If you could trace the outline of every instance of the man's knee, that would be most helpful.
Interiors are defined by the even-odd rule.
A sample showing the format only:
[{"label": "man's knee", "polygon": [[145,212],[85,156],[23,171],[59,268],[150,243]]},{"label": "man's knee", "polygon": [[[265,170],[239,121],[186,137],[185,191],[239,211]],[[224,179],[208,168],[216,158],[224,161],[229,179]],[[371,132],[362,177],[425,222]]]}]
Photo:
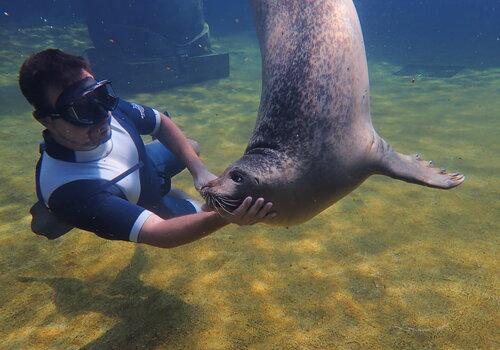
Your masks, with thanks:
[{"label": "man's knee", "polygon": [[191,145],[195,152],[199,157],[200,154],[200,147],[197,141],[190,139],[188,139],[189,144]]}]

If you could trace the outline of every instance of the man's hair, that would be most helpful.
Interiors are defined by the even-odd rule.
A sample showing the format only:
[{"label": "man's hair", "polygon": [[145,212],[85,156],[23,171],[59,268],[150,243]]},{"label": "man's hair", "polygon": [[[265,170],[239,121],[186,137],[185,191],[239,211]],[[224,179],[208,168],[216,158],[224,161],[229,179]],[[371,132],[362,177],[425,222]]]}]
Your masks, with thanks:
[{"label": "man's hair", "polygon": [[82,57],[68,54],[58,49],[48,49],[32,55],[22,64],[19,74],[19,85],[21,90],[27,101],[37,109],[51,109],[47,96],[47,92],[49,88],[64,89],[73,83],[77,81],[81,74],[82,69],[92,73],[89,63]]}]

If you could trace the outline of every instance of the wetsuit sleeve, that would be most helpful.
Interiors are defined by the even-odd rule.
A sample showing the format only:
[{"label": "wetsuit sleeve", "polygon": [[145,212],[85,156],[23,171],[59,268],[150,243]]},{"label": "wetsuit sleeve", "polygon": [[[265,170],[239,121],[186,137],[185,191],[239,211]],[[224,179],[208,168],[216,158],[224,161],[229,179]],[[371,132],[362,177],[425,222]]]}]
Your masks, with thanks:
[{"label": "wetsuit sleeve", "polygon": [[56,217],[69,224],[81,229],[92,232],[103,238],[114,240],[132,241],[137,243],[137,238],[143,224],[152,213],[149,211],[124,199],[120,191],[116,186],[112,186],[105,190],[99,191],[102,186],[103,181],[91,180],[78,180],[64,185],[54,191],[49,199],[49,206]]},{"label": "wetsuit sleeve", "polygon": [[156,110],[152,108],[135,103],[126,101],[121,99],[120,98],[117,108],[126,114],[130,121],[134,124],[138,131],[142,135],[152,135],[156,134],[159,129],[161,120],[160,113]]}]

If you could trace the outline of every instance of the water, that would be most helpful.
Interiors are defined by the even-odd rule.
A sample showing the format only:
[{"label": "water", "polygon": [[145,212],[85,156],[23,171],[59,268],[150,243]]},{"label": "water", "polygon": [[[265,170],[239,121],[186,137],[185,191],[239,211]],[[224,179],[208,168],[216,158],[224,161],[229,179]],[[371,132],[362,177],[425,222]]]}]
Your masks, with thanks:
[{"label": "water", "polygon": [[[412,56],[405,45],[392,45],[381,22],[375,23],[372,6],[367,1],[359,4],[369,53],[373,121],[378,131],[397,149],[406,153],[418,152],[439,164],[466,174],[467,181],[452,192],[432,190],[381,177],[371,177],[359,189],[308,223],[287,229],[258,226],[238,228],[232,225],[198,242],[169,251],[104,240],[77,230],[53,242],[30,233],[28,208],[35,200],[33,177],[41,128],[31,117],[31,109],[17,90],[17,69],[29,53],[53,46],[78,54],[91,45],[83,22],[72,19],[58,25],[37,21],[21,26],[12,18],[1,23],[0,70],[0,156],[2,160],[0,190],[0,349],[247,349],[493,349],[498,347],[498,270],[499,196],[500,56],[491,57],[499,45],[495,37],[494,2],[483,1],[491,7],[480,20],[467,22],[469,31],[481,26],[487,46],[472,40],[464,33],[460,55],[453,55],[454,45],[444,49],[432,46],[438,41],[428,35],[428,45]],[[260,93],[260,56],[255,36],[241,4],[217,13],[217,1],[207,1],[209,17],[214,23],[212,42],[215,51],[231,53],[231,78],[155,92],[121,93],[128,99],[169,111],[187,135],[201,142],[203,161],[217,174],[242,153],[254,124]],[[403,77],[392,75],[407,63],[465,65],[465,69],[452,78]],[[173,184],[195,195],[189,175],[183,172]],[[386,18],[397,18],[398,11],[417,11],[401,1],[393,13],[386,13]],[[452,15],[468,12],[469,1],[457,1]],[[398,42],[405,43],[413,39],[401,32]],[[432,13],[427,1],[419,11]],[[432,63],[423,59],[436,51]]]}]

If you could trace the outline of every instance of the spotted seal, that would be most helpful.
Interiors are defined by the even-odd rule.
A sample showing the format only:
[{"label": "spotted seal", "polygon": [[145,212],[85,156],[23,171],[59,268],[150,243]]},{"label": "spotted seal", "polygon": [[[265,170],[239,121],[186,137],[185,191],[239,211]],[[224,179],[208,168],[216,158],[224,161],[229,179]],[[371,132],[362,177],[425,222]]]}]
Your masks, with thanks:
[{"label": "spotted seal", "polygon": [[313,217],[352,191],[371,175],[378,174],[417,184],[436,188],[449,189],[459,185],[464,181],[464,176],[458,173],[450,174],[415,156],[404,155],[395,151],[374,130],[371,120],[368,70],[362,32],[356,10],[351,0],[252,0],[262,57],[262,95],[256,125],[244,155],[228,167],[221,176],[201,189],[201,194],[212,208],[229,212],[235,209],[246,196],[261,197],[274,203],[274,208],[279,214],[272,222],[279,225],[299,224]]}]

